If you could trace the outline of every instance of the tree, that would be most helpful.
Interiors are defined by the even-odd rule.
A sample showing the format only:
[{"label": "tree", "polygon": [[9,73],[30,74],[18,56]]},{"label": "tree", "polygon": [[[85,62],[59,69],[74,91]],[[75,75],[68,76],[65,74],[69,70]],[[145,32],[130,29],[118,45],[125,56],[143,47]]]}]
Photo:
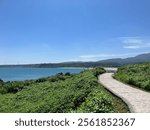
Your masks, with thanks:
[{"label": "tree", "polygon": [[0,87],[3,87],[4,82],[1,78],[0,81]]}]

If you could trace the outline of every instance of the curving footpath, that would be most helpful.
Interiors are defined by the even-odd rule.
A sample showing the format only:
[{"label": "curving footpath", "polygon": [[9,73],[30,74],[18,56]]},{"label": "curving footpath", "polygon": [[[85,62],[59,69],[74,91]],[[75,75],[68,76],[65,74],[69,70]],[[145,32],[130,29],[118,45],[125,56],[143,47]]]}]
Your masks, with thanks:
[{"label": "curving footpath", "polygon": [[99,75],[98,80],[99,78],[99,81],[103,86],[114,94],[122,99],[128,106],[130,110],[130,112],[135,113],[150,113],[150,93],[148,92],[143,91],[132,87],[128,85],[122,83],[116,80],[112,77],[113,73],[104,73],[106,74]]}]

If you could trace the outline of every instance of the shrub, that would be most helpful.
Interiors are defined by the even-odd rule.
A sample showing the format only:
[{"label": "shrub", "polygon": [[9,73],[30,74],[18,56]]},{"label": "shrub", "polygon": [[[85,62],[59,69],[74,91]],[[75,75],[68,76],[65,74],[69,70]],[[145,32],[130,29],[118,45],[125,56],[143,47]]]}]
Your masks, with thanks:
[{"label": "shrub", "polygon": [[137,64],[124,66],[118,69],[117,73],[115,74],[115,78],[126,83],[130,84],[143,89],[149,91],[150,91],[150,63],[145,63],[143,64]]},{"label": "shrub", "polygon": [[3,87],[4,82],[1,78],[0,81],[0,87]]},{"label": "shrub", "polygon": [[97,76],[106,72],[103,68],[98,67],[94,69],[93,68],[93,73],[96,78]]}]

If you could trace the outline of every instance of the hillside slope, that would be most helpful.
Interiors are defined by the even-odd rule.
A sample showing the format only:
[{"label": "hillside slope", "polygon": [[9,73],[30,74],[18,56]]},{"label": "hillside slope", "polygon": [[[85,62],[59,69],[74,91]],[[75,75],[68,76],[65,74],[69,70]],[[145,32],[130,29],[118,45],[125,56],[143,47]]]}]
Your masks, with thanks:
[{"label": "hillside slope", "polygon": [[124,66],[118,69],[117,73],[115,74],[115,78],[128,84],[133,85],[140,88],[145,90],[150,91],[150,63],[145,63],[143,64],[137,64]]},{"label": "hillside slope", "polygon": [[[87,70],[79,74],[73,75],[69,75],[69,73],[64,75],[60,74],[58,76],[54,77],[43,78],[38,80],[28,81],[24,81],[22,86],[19,90],[16,82],[12,83],[14,82],[8,84],[7,87],[12,88],[8,90],[10,91],[1,91],[0,98],[0,112],[4,112],[13,113],[20,112],[27,113],[27,112],[31,113],[35,113],[35,112],[39,113],[43,112],[46,113],[50,112],[55,113],[81,112],[93,112],[97,113],[106,112],[128,112],[128,109],[126,105],[119,99],[103,88],[103,86],[99,85],[97,81],[97,75],[106,72],[102,69],[94,69],[92,70]],[[1,89],[5,89],[5,83],[1,83]],[[23,82],[19,82],[20,85]],[[14,91],[14,90],[18,90],[19,91]],[[67,75],[68,77],[65,76]]]}]

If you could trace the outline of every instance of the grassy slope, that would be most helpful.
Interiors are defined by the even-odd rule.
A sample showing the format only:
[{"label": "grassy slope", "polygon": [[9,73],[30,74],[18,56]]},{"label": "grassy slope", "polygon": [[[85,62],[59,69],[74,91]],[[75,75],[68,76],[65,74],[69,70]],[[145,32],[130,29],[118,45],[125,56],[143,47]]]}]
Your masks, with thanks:
[{"label": "grassy slope", "polygon": [[[28,81],[27,84],[26,83],[22,83],[26,85],[26,86],[22,86],[20,90],[18,91],[13,91],[13,93],[7,92],[4,93],[6,94],[0,94],[0,112],[14,112],[12,113],[19,112],[45,112],[43,113],[52,112],[66,112],[64,113],[71,112],[128,112],[128,109],[126,105],[119,99],[114,96],[100,85],[97,82],[97,80],[96,75],[104,72],[104,70],[98,69],[96,70],[87,70],[76,75],[73,75],[63,78],[64,76],[61,75],[61,78],[55,77],[51,77],[39,80],[33,81]],[[56,81],[54,80],[57,79]]]},{"label": "grassy slope", "polygon": [[118,72],[115,74],[115,78],[126,83],[140,88],[145,90],[150,91],[150,63],[146,63],[144,64],[140,64],[130,65],[119,68]]}]

